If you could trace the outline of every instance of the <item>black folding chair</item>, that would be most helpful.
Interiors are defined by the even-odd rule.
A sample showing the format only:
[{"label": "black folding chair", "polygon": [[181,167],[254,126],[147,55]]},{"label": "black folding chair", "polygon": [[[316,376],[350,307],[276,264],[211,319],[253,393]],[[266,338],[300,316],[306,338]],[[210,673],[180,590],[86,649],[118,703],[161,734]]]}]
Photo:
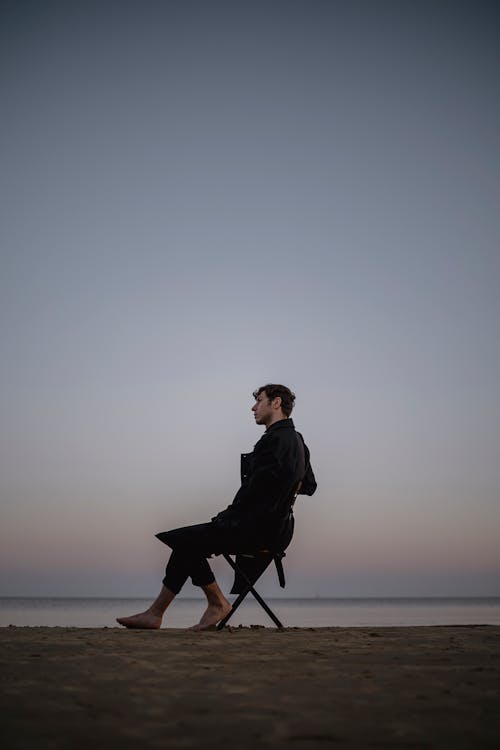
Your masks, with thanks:
[{"label": "black folding chair", "polygon": [[[221,554],[235,572],[235,584],[238,579],[243,588],[233,603],[230,611],[216,626],[216,630],[222,630],[250,592],[272,620],[278,629],[283,629],[282,623],[253,586],[268,568],[270,564],[274,561],[281,589],[285,587],[285,580],[282,560],[286,553],[282,548],[273,550],[268,549],[234,553],[232,556],[226,552]],[[295,489],[289,507],[288,514],[293,520],[293,506],[301,488],[302,482],[300,481]],[[287,546],[291,539],[288,539]]]}]

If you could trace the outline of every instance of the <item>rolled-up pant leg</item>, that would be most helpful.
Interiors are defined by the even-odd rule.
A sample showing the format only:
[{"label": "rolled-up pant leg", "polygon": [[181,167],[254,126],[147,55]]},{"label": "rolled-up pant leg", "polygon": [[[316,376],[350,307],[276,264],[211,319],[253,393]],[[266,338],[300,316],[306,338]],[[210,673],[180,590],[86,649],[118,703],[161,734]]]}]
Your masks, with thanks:
[{"label": "rolled-up pant leg", "polygon": [[194,555],[189,555],[174,549],[171,554],[166,566],[165,575],[162,582],[164,586],[177,595],[184,585],[188,577],[191,577],[193,585],[204,586],[214,582],[215,578],[206,557],[198,557]]},{"label": "rolled-up pant leg", "polygon": [[192,578],[192,583],[197,586],[205,586],[215,581],[214,575],[206,558],[215,553],[231,551],[235,543],[234,534],[220,529],[210,522],[181,528],[159,533],[156,537],[173,549],[167,565],[163,582],[164,586],[174,593],[179,593],[188,577]]}]

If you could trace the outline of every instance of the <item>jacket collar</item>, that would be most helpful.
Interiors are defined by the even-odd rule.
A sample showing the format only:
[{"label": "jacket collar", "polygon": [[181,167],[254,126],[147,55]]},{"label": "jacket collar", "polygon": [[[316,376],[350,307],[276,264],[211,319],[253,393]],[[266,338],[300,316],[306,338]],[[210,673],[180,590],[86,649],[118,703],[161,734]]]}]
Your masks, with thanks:
[{"label": "jacket collar", "polygon": [[294,424],[292,418],[286,418],[275,422],[266,429],[265,434],[266,434],[273,430],[284,428],[290,428],[294,429]]}]

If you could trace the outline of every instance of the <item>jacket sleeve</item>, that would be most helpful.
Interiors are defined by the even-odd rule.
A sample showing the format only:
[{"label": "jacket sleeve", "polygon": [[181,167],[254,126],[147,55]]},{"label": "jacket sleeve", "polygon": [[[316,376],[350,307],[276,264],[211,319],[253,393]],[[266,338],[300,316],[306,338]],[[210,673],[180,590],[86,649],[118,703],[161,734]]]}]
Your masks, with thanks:
[{"label": "jacket sleeve", "polygon": [[299,494],[306,495],[310,496],[313,495],[317,488],[317,484],[315,478],[310,462],[310,454],[309,450],[304,443],[305,455],[306,470]]}]

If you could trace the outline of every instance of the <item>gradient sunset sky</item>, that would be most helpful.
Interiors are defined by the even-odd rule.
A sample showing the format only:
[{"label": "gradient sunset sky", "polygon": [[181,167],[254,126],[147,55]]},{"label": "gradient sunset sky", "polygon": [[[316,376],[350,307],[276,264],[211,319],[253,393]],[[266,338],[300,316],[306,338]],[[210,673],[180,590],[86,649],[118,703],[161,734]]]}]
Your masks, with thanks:
[{"label": "gradient sunset sky", "polygon": [[[250,451],[262,432],[251,415],[252,390],[267,382],[284,382],[298,394],[293,418],[310,448],[319,491],[296,504],[296,535],[287,557],[287,596],[500,595],[500,187],[499,5],[495,2],[319,0],[204,2],[3,0],[0,4],[1,165],[0,374],[0,595],[148,596],[159,591],[167,550],[153,537],[157,531],[206,520],[230,503],[239,485],[239,453]],[[223,586],[231,579],[218,560],[213,567]],[[261,590],[280,593],[272,574]]]}]

